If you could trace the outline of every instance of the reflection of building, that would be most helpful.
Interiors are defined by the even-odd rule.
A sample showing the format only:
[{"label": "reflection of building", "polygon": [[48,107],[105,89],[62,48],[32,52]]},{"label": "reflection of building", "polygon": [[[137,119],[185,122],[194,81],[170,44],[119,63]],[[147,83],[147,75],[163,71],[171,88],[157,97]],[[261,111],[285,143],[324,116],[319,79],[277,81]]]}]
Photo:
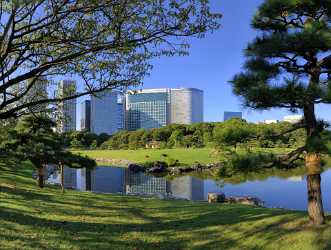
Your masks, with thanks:
[{"label": "reflection of building", "polygon": [[[76,99],[69,99],[71,100],[66,100],[58,104],[58,128],[59,132],[66,132],[75,131],[76,129]],[[58,89],[58,97],[60,98],[64,98],[72,96],[76,94],[76,82],[71,80],[63,80],[59,82]]]},{"label": "reflection of building", "polygon": [[120,93],[115,91],[107,90],[90,97],[91,99],[91,132],[98,134],[105,133],[111,135],[117,132],[123,128],[124,118],[123,116],[124,110],[122,102],[120,100]]},{"label": "reflection of building", "polygon": [[170,191],[170,183],[164,178],[160,178],[152,176],[146,175],[143,173],[135,173],[131,171],[127,170],[125,172],[125,190],[127,194],[142,194],[146,195],[161,194],[166,195],[171,192]]},{"label": "reflection of building", "polygon": [[76,172],[76,189],[83,191],[90,191],[92,188],[92,177],[91,179],[92,174],[92,170],[83,168],[84,169],[77,169]]},{"label": "reflection of building", "polygon": [[91,112],[91,102],[90,100],[86,100],[81,103],[81,122],[80,127],[81,131],[90,131]]},{"label": "reflection of building", "polygon": [[284,116],[284,122],[288,122],[293,124],[298,123],[303,119],[303,116],[301,115],[290,115],[288,116]]},{"label": "reflection of building", "polygon": [[191,88],[171,89],[166,88],[162,89],[147,89],[134,92],[130,92],[126,94],[126,125],[128,130],[135,130],[141,128],[147,129],[154,128],[159,128],[173,123],[180,124],[189,124],[203,121],[203,91],[197,89]]},{"label": "reflection of building", "polygon": [[225,111],[224,114],[224,121],[230,120],[230,119],[234,118],[238,118],[242,119],[242,112],[233,112]]},{"label": "reflection of building", "polygon": [[204,181],[193,177],[191,176],[184,176],[175,179],[171,182],[170,186],[171,194],[176,197],[179,198],[191,200],[204,200]]},{"label": "reflection of building", "polygon": [[124,169],[122,168],[99,167],[98,167],[91,171],[91,190],[96,192],[113,193],[122,193],[124,190]]}]

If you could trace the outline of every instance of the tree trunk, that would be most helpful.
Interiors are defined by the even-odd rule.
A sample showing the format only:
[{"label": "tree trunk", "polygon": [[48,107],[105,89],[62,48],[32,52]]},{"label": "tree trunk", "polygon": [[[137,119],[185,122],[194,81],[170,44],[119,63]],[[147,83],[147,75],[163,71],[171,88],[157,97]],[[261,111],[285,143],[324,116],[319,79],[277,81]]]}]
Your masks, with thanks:
[{"label": "tree trunk", "polygon": [[42,166],[40,167],[38,167],[38,186],[41,188],[45,187],[44,186],[44,167]]},{"label": "tree trunk", "polygon": [[310,222],[314,225],[322,225],[325,221],[323,206],[321,190],[321,174],[321,158],[320,153],[315,151],[309,144],[310,140],[317,136],[318,136],[317,126],[317,122],[315,114],[315,109],[314,104],[309,104],[304,107],[304,116],[306,125],[307,139],[307,144],[306,142],[307,150],[307,154],[305,158],[305,161],[308,175],[307,176],[308,207],[308,211]]},{"label": "tree trunk", "polygon": [[321,168],[321,156],[317,153],[308,153],[306,156],[306,165],[308,174],[307,177],[307,181],[308,203],[308,212],[311,224],[315,225],[319,225],[324,224],[325,221],[323,205],[321,189],[321,174],[320,176]]},{"label": "tree trunk", "polygon": [[60,170],[61,185],[62,194],[63,193],[65,192],[64,181],[64,167],[62,163],[63,162],[59,162]]}]

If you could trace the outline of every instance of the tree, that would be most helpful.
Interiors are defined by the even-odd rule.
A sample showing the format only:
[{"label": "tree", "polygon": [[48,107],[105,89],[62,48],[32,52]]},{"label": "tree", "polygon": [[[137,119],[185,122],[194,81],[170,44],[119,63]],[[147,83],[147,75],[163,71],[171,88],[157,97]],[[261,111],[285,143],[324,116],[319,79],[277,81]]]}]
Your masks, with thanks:
[{"label": "tree", "polygon": [[[59,102],[108,89],[121,88],[131,85],[138,85],[151,68],[151,59],[164,55],[170,56],[187,54],[188,42],[185,38],[193,36],[201,38],[208,32],[218,28],[221,15],[210,10],[209,0],[173,0],[169,1],[159,0],[130,0],[126,1],[94,0],[38,0],[24,1],[14,0],[12,1],[1,1],[0,14],[0,119],[5,119],[28,113],[34,107],[49,103]],[[58,76],[75,75],[82,79],[85,87],[77,93],[72,93],[64,97],[41,95],[36,98],[28,98],[45,82],[52,83]],[[48,90],[52,90],[53,86],[47,86]]]},{"label": "tree", "polygon": [[65,150],[65,146],[59,134],[55,133],[53,129],[55,125],[54,122],[47,117],[43,116],[27,116],[22,119],[20,119],[16,126],[8,132],[6,139],[1,142],[1,151],[5,151],[11,156],[21,160],[29,160],[37,168],[38,184],[40,188],[44,187],[44,179],[45,166],[48,164],[53,164],[60,165],[62,176],[63,174],[63,166],[65,165],[76,168],[80,168],[84,167],[91,168],[96,165],[95,161],[79,155],[75,155],[70,152]]},{"label": "tree", "polygon": [[216,141],[216,145],[221,146],[232,146],[236,149],[238,144],[241,144],[247,142],[250,138],[254,137],[253,132],[253,131],[247,123],[247,122],[241,119],[234,118],[229,120],[225,122],[214,130],[214,136]]},{"label": "tree", "polygon": [[325,149],[324,140],[320,137],[325,127],[325,123],[316,119],[315,106],[320,103],[331,104],[331,2],[327,0],[266,0],[259,8],[253,20],[252,26],[261,33],[246,49],[247,60],[244,66],[244,72],[236,75],[231,82],[236,95],[243,97],[244,103],[247,107],[255,109],[286,108],[292,111],[302,111],[304,119],[296,128],[305,128],[307,138],[304,146],[291,153],[288,157],[305,154],[309,176],[307,180],[308,184],[308,211],[311,222],[316,225],[324,223],[324,217],[320,186],[320,174],[317,170],[320,165],[320,155]]}]

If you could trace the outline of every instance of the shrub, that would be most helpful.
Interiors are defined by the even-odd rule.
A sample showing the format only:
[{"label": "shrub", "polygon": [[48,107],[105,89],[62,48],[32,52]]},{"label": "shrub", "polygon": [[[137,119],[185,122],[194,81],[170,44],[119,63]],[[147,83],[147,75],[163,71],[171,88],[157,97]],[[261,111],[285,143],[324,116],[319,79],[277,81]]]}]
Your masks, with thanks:
[{"label": "shrub", "polygon": [[265,168],[268,164],[269,165],[275,161],[276,159],[274,155],[269,153],[245,153],[243,154],[232,154],[227,160],[224,164],[224,166],[220,168],[220,170],[219,174],[222,176],[228,177],[238,173],[246,173],[254,171],[258,171]]}]

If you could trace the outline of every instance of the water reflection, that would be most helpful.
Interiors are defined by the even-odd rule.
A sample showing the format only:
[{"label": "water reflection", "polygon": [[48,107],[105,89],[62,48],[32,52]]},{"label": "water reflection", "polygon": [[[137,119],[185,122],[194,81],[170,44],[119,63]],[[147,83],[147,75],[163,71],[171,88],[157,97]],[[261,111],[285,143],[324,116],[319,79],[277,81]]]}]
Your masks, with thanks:
[{"label": "water reflection", "polygon": [[[98,167],[93,170],[77,169],[79,170],[65,168],[64,175],[64,183],[66,188],[71,188],[78,189],[83,191],[90,190],[94,192],[150,195],[160,197],[169,197],[199,201],[207,199],[208,192],[223,192],[228,196],[241,196],[246,195],[258,197],[264,201],[267,207],[278,207],[299,210],[307,210],[308,201],[307,190],[307,179],[305,176],[305,169],[298,169],[284,172],[271,170],[260,174],[251,174],[223,179],[205,176],[183,176],[174,178],[170,180],[164,177],[158,177],[137,173],[131,172],[126,169],[113,167]],[[331,211],[331,204],[328,199],[324,199],[331,195],[328,184],[331,180],[331,170],[329,169],[322,173],[321,192],[323,193],[323,200],[325,211]],[[48,181],[52,183],[59,183],[60,177],[55,173]]]}]

